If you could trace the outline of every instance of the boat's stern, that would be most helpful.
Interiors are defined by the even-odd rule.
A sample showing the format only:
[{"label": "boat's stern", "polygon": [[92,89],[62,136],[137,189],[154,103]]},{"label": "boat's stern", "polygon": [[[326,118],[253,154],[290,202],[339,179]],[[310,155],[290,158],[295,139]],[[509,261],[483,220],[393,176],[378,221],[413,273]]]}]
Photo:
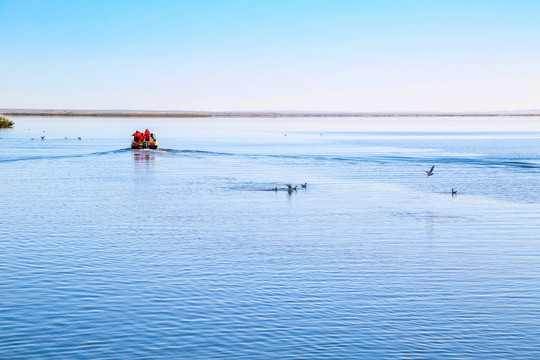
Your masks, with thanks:
[{"label": "boat's stern", "polygon": [[144,142],[133,141],[131,144],[131,148],[134,149],[157,149],[158,147],[158,142],[156,141],[151,140],[149,141],[142,141]]}]

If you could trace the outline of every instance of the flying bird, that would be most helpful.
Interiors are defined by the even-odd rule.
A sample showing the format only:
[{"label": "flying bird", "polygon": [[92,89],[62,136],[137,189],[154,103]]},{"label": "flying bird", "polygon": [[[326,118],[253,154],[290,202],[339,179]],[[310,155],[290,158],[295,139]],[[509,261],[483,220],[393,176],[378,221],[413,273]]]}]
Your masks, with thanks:
[{"label": "flying bird", "polygon": [[424,171],[427,175],[427,177],[434,175],[433,171],[435,166],[434,164],[429,171],[425,170]]}]

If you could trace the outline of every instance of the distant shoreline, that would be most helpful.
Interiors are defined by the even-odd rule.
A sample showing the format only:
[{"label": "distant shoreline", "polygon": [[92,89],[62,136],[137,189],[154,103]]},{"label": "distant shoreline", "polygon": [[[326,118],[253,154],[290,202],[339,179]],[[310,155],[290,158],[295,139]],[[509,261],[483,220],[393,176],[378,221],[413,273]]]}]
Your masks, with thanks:
[{"label": "distant shoreline", "polygon": [[119,111],[60,111],[54,110],[50,111],[44,110],[0,110],[0,114],[5,116],[20,117],[33,117],[31,116],[40,117],[162,117],[193,118],[212,117],[212,114],[200,113],[185,113],[163,112],[141,112]]},{"label": "distant shoreline", "polygon": [[363,113],[349,112],[282,112],[245,112],[241,111],[235,112],[191,112],[169,111],[141,111],[105,110],[101,111],[93,110],[35,110],[13,109],[0,109],[0,115],[16,117],[110,117],[149,117],[172,118],[197,118],[220,117],[243,118],[263,118],[286,117],[444,117],[482,117],[505,116],[540,116],[540,111],[524,112],[461,112],[451,112],[447,113],[429,112],[424,113],[420,112],[367,112]]}]

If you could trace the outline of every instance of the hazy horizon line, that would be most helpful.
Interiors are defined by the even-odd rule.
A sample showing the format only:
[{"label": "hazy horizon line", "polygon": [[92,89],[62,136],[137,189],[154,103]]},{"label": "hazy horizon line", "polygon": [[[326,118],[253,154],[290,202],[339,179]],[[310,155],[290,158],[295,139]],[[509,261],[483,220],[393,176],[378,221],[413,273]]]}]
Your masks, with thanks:
[{"label": "hazy horizon line", "polygon": [[508,114],[515,115],[540,115],[540,109],[493,110],[471,111],[448,111],[444,110],[438,111],[419,110],[413,111],[401,111],[397,110],[379,111],[352,111],[330,110],[317,111],[313,110],[221,110],[217,111],[201,110],[187,110],[169,109],[165,110],[145,109],[81,109],[59,108],[0,108],[0,114],[5,115],[22,116],[22,114],[45,113],[53,114],[60,113],[126,113],[183,114],[195,114],[219,116],[219,115],[250,114],[264,114],[268,115],[275,114],[282,114],[291,115],[293,114],[306,115],[396,115],[400,114],[405,115],[469,115],[473,114],[478,115],[504,115]]}]

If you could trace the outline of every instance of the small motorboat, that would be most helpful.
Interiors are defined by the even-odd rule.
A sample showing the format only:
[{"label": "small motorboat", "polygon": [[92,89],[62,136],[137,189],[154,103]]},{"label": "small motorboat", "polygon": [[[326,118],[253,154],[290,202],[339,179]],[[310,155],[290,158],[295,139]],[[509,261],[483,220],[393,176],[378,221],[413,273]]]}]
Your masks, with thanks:
[{"label": "small motorboat", "polygon": [[158,147],[158,141],[151,138],[150,140],[146,141],[139,141],[134,139],[131,144],[131,148],[134,149],[157,149]]},{"label": "small motorboat", "polygon": [[156,138],[153,133],[152,134],[148,128],[143,132],[137,131],[132,135],[133,139],[131,145],[131,149],[158,149],[158,143]]}]

